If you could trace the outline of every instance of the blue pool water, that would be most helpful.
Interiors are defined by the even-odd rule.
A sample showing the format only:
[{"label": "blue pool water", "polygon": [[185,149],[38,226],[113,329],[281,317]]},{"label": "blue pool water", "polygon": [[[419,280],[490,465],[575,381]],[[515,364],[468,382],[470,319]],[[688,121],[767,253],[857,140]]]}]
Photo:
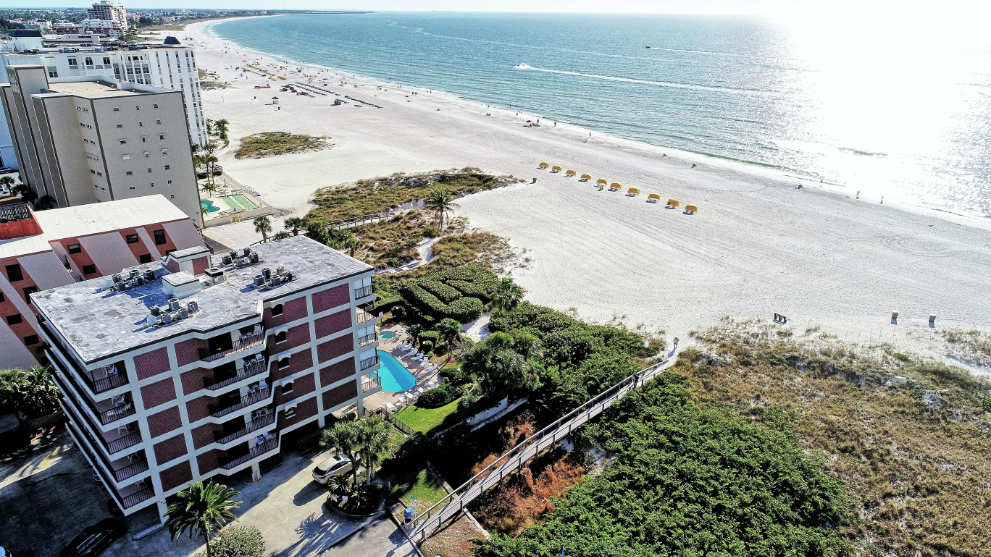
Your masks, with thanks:
[{"label": "blue pool water", "polygon": [[379,334],[380,339],[390,339],[395,337],[396,333],[392,331],[384,331]]},{"label": "blue pool water", "polygon": [[390,353],[379,350],[377,353],[381,365],[378,371],[382,388],[384,391],[396,393],[406,391],[412,388],[416,384],[416,379],[409,370]]},{"label": "blue pool water", "polygon": [[221,209],[215,205],[212,200],[201,200],[201,207],[209,213],[215,212]]}]

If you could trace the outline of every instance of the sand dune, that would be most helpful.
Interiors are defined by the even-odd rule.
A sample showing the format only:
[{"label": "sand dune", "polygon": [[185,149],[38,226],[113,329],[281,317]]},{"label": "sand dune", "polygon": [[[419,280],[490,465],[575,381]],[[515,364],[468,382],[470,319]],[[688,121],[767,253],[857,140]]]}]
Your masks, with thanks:
[{"label": "sand dune", "polygon": [[[262,131],[280,130],[332,136],[337,146],[332,150],[268,159],[236,161],[229,152],[220,157],[224,168],[275,206],[304,213],[311,193],[318,187],[392,172],[475,166],[496,173],[538,178],[537,182],[462,198],[458,213],[469,217],[474,226],[506,236],[533,259],[528,268],[514,273],[534,301],[563,309],[574,307],[584,317],[599,320],[622,316],[631,327],[641,323],[678,335],[713,323],[723,316],[769,319],[772,312],[784,313],[800,326],[819,324],[855,341],[888,340],[917,347],[931,332],[924,324],[930,312],[938,314],[937,326],[991,329],[991,228],[985,220],[881,206],[876,199],[855,200],[851,191],[795,187],[797,180],[770,171],[610,137],[565,124],[528,128],[521,124],[538,116],[498,110],[443,94],[397,87],[363,78],[306,70],[310,76],[329,77],[328,88],[384,107],[330,106],[333,97],[299,97],[252,87],[265,81],[259,76],[236,80],[232,67],[260,57],[209,35],[204,24],[193,24],[185,35],[194,38],[199,65],[233,82],[235,88],[203,92],[208,117],[229,119],[232,139]],[[535,168],[541,159],[642,189],[638,198],[607,191]],[[701,207],[693,217],[646,202],[646,193],[654,191]],[[249,225],[209,231],[217,237],[255,239]],[[901,311],[897,328],[887,322],[890,310]],[[281,110],[264,103],[278,94]],[[286,73],[290,81],[307,79]]]}]

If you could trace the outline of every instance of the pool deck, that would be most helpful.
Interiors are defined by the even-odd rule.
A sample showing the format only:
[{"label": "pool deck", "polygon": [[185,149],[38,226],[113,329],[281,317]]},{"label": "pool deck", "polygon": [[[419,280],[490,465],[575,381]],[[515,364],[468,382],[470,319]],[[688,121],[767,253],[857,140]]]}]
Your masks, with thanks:
[{"label": "pool deck", "polygon": [[408,338],[403,327],[396,325],[379,328],[379,333],[391,331],[396,334],[393,338],[385,339],[379,338],[378,350],[388,352],[404,365],[416,379],[416,384],[410,390],[400,393],[393,393],[382,391],[372,394],[364,399],[364,406],[366,411],[373,412],[384,411],[393,412],[412,404],[417,400],[419,389],[425,390],[437,385],[436,376],[445,359],[441,358],[433,358],[428,361],[420,362],[405,354],[395,349]]}]

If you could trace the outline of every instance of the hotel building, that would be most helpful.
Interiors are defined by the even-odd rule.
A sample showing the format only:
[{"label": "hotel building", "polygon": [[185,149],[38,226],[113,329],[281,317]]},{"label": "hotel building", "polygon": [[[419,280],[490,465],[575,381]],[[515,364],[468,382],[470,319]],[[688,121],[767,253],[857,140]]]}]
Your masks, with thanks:
[{"label": "hotel building", "polygon": [[106,0],[102,0],[93,4],[87,11],[88,18],[100,20],[114,21],[125,29],[128,27],[126,10],[123,3],[113,2]]},{"label": "hotel building", "polygon": [[375,320],[357,306],[374,301],[371,285],[372,268],[301,235],[218,256],[210,256],[204,247],[175,251],[162,262],[138,266],[118,274],[32,294],[60,387],[71,434],[120,509],[127,515],[154,506],[163,517],[167,499],[193,481],[250,470],[254,478],[260,477],[262,462],[278,454],[292,438],[322,428],[333,413],[363,408],[363,397],[378,391]]},{"label": "hotel building", "polygon": [[98,81],[49,82],[44,67],[39,66],[7,66],[10,84],[0,85],[0,93],[19,162],[22,180],[41,197],[49,196],[61,207],[158,194],[163,195],[181,209],[198,225],[202,225],[199,193],[194,173],[182,93],[126,83],[121,87]]},{"label": "hotel building", "polygon": [[202,238],[190,218],[161,195],[156,195],[104,203],[34,212],[25,203],[18,201],[0,203],[0,369],[27,368],[35,364],[42,350],[36,317],[29,303],[30,293],[118,272],[124,268],[158,260],[172,251],[202,245]]}]

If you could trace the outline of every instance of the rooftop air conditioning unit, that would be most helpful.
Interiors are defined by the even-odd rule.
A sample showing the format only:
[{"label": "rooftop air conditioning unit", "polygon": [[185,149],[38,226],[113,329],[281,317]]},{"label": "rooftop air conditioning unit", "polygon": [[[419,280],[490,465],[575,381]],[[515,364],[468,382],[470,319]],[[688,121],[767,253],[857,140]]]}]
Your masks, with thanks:
[{"label": "rooftop air conditioning unit", "polygon": [[233,258],[229,255],[224,255],[222,259],[222,264],[225,266],[231,265],[233,261]]},{"label": "rooftop air conditioning unit", "polygon": [[138,277],[140,273],[138,269],[131,269],[129,272],[129,277],[133,279]]},{"label": "rooftop air conditioning unit", "polygon": [[249,259],[250,263],[258,263],[259,261],[259,256],[257,253],[253,252],[249,255]]},{"label": "rooftop air conditioning unit", "polygon": [[152,316],[159,316],[161,312],[161,308],[158,306],[153,306],[150,308],[150,312]]},{"label": "rooftop air conditioning unit", "polygon": [[198,303],[195,301],[190,301],[187,305],[187,309],[190,314],[197,312],[199,309]]},{"label": "rooftop air conditioning unit", "polygon": [[243,251],[242,256],[244,257],[248,257],[251,255],[252,251],[250,248],[244,248]]},{"label": "rooftop air conditioning unit", "polygon": [[269,268],[266,268],[262,269],[262,276],[267,280],[271,279],[272,275],[271,269]]},{"label": "rooftop air conditioning unit", "polygon": [[253,285],[256,287],[261,287],[265,282],[265,278],[261,275],[256,275],[253,281]]},{"label": "rooftop air conditioning unit", "polygon": [[144,271],[143,277],[146,282],[150,282],[155,280],[155,272],[152,270],[148,270]]},{"label": "rooftop air conditioning unit", "polygon": [[119,274],[112,274],[112,279],[114,283],[119,283],[123,281],[123,277]]},{"label": "rooftop air conditioning unit", "polygon": [[173,297],[170,297],[168,301],[169,306],[169,310],[170,312],[174,312],[178,310],[179,308],[179,303],[177,299]]},{"label": "rooftop air conditioning unit", "polygon": [[177,312],[176,311],[177,320],[185,319],[189,317],[189,313],[187,309],[185,308],[179,308]]}]

